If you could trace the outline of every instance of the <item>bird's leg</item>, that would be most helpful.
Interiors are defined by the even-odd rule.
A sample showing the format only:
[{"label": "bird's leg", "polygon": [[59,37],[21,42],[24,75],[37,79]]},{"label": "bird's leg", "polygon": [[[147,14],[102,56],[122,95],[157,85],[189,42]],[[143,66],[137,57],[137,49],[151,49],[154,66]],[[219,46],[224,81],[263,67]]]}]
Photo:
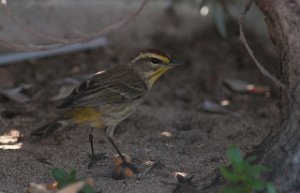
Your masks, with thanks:
[{"label": "bird's leg", "polygon": [[107,127],[107,128],[105,132],[107,136],[111,138],[114,134],[115,128],[115,126],[111,126]]},{"label": "bird's leg", "polygon": [[127,161],[124,155],[122,155],[122,154],[112,139],[109,135],[107,135],[108,139],[113,146],[114,148],[117,152],[119,156],[122,160],[123,162],[127,162]]},{"label": "bird's leg", "polygon": [[94,140],[93,133],[93,128],[92,128],[90,133],[89,136],[89,140],[91,148],[91,152],[90,161],[88,165],[89,170],[97,161],[98,161],[106,158],[105,153],[102,153],[98,155],[96,155],[94,151],[94,147],[93,138]]},{"label": "bird's leg", "polygon": [[106,131],[106,134],[108,139],[114,148],[117,152],[119,156],[122,160],[123,162],[127,160],[126,159],[122,154],[112,139],[112,137],[114,133],[115,127],[113,126],[109,126]]},{"label": "bird's leg", "polygon": [[89,140],[91,148],[91,159],[94,159],[95,157],[94,149],[93,142],[93,135],[91,132],[89,135]]},{"label": "bird's leg", "polygon": [[[136,167],[137,166],[135,166],[129,162],[128,162],[126,158],[121,152],[115,143],[112,139],[113,138],[111,138],[113,134],[114,128],[110,127],[108,127],[106,131],[106,134],[109,141],[112,145],[121,159],[122,161],[121,165],[120,165],[123,169],[128,168],[134,173],[137,173],[138,171]],[[121,174],[114,174],[114,178],[117,179],[123,179],[124,175],[125,174],[119,173]]]}]

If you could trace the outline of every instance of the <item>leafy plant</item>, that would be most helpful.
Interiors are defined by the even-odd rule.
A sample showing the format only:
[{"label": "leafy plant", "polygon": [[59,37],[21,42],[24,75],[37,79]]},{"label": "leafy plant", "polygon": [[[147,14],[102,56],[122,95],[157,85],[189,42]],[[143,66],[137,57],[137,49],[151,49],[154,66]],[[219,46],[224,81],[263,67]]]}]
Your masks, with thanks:
[{"label": "leafy plant", "polygon": [[262,173],[268,171],[266,167],[260,164],[250,164],[251,160],[252,162],[254,158],[246,160],[242,157],[239,147],[233,146],[228,149],[227,154],[230,163],[230,167],[221,166],[220,170],[223,177],[229,182],[229,186],[226,187],[218,193],[252,193],[256,191],[260,191],[265,190],[269,193],[276,193],[276,190],[274,186],[271,182],[267,182],[261,179],[260,177]]},{"label": "leafy plant", "polygon": [[[76,179],[76,172],[77,171],[73,170],[69,173],[63,169],[59,168],[53,168],[51,171],[51,173],[53,177],[57,182],[58,183],[57,188],[60,189],[64,188],[65,187],[68,185],[75,183],[83,179]],[[85,184],[81,190],[80,192],[87,193],[94,193],[94,191],[92,187],[90,185],[86,184]]]}]

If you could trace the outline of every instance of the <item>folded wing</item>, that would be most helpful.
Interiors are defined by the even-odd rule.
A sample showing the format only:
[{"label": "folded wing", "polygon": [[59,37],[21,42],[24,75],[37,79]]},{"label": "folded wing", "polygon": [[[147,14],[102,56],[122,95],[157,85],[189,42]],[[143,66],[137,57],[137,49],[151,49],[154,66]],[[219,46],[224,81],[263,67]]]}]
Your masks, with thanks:
[{"label": "folded wing", "polygon": [[107,105],[118,105],[130,102],[143,97],[147,91],[147,87],[137,74],[129,69],[119,67],[112,70],[108,70],[104,72],[96,74],[89,79],[83,82],[74,89],[70,96],[66,98],[64,102],[56,108],[70,108],[78,106],[93,106],[91,107],[99,106],[99,107]]}]

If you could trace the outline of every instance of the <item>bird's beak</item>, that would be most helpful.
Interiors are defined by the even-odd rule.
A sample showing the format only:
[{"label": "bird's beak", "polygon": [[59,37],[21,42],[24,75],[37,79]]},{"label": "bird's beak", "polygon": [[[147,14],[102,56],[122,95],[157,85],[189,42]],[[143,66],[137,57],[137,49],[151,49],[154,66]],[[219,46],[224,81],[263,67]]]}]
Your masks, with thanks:
[{"label": "bird's beak", "polygon": [[183,66],[186,64],[179,63],[175,61],[172,61],[167,65],[171,67],[179,66]]}]

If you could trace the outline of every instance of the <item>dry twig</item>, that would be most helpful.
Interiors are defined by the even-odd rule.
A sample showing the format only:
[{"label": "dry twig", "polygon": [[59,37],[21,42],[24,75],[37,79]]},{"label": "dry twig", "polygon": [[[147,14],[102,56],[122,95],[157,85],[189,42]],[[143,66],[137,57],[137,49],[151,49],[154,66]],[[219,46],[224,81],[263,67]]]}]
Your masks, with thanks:
[{"label": "dry twig", "polygon": [[42,34],[34,30],[29,26],[22,22],[14,13],[7,5],[8,4],[1,4],[0,2],[0,6],[4,11],[4,12],[9,19],[16,25],[20,27],[26,32],[27,32],[40,38],[47,40],[49,40],[60,43],[67,43],[67,40],[54,37],[50,37],[49,35]]},{"label": "dry twig", "polygon": [[29,45],[17,44],[17,43],[2,39],[0,39],[0,43],[1,45],[14,50],[25,51],[50,50],[49,49],[57,48],[65,46],[72,44],[83,43],[89,42],[100,37],[116,31],[126,25],[138,16],[144,8],[151,0],[143,0],[139,7],[134,11],[128,15],[124,17],[118,21],[102,29],[94,34],[85,37],[72,40],[53,37],[47,36],[49,35],[42,34],[34,30],[29,26],[25,24],[8,8],[6,4],[1,4],[0,2],[0,6],[4,9],[6,14],[13,22],[19,26],[25,31],[40,38],[53,41],[54,43],[55,44],[45,45]]},{"label": "dry twig", "polygon": [[249,10],[250,10],[251,6],[255,0],[249,0],[244,10],[238,23],[239,24],[240,38],[240,39],[247,50],[249,54],[252,59],[263,75],[270,79],[273,82],[280,88],[284,90],[290,96],[292,96],[290,91],[286,85],[281,82],[266,70],[260,63],[255,56],[253,51],[250,47],[244,33],[243,27],[242,25]]}]

